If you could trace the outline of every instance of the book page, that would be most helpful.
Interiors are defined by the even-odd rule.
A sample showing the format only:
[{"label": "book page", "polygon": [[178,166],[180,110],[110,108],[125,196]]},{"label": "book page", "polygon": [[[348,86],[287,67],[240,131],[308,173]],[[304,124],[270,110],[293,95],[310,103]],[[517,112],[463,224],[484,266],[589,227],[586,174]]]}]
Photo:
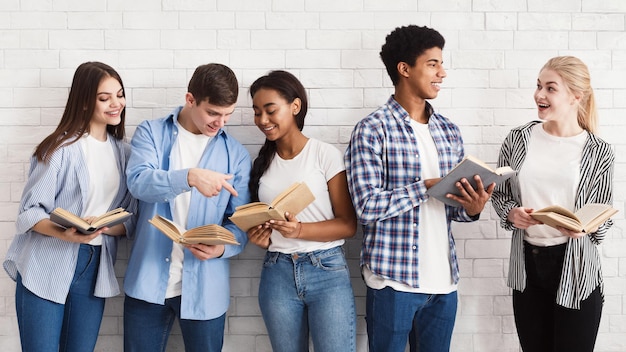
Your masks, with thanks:
[{"label": "book page", "polygon": [[55,208],[51,214],[51,220],[63,226],[68,227],[76,227],[85,230],[89,230],[92,226],[84,220],[78,216],[64,209],[60,208]]},{"label": "book page", "polygon": [[598,226],[603,223],[618,211],[611,206],[607,204],[587,204],[576,212],[576,214],[584,226],[585,232],[593,230]]},{"label": "book page", "polygon": [[193,244],[201,243],[204,244],[209,245],[228,244],[239,245],[239,243],[232,232],[222,226],[215,224],[208,224],[191,229],[186,232],[184,238],[184,243]]},{"label": "book page", "polygon": [[548,213],[552,212],[569,218],[574,219],[580,222],[580,220],[578,216],[571,211],[561,206],[557,205],[553,205],[538,210],[534,213]]},{"label": "book page", "polygon": [[99,216],[95,217],[92,223],[96,223],[108,217],[125,211],[124,208],[119,207],[119,208],[114,209],[107,212]]},{"label": "book page", "polygon": [[244,214],[248,212],[265,211],[269,209],[271,207],[267,204],[262,202],[254,202],[242,205],[236,207],[235,210],[241,214]]},{"label": "book page", "polygon": [[175,242],[180,243],[182,242],[182,234],[184,233],[184,229],[181,231],[180,227],[171,221],[159,215],[155,215],[152,219],[148,220],[149,222],[163,233],[168,237]]},{"label": "book page", "polygon": [[110,212],[104,215],[97,218],[93,221],[91,225],[96,228],[100,228],[104,226],[108,226],[113,225],[120,223],[119,219],[125,219],[131,216],[131,214],[127,212],[122,208],[120,208],[114,212]]}]

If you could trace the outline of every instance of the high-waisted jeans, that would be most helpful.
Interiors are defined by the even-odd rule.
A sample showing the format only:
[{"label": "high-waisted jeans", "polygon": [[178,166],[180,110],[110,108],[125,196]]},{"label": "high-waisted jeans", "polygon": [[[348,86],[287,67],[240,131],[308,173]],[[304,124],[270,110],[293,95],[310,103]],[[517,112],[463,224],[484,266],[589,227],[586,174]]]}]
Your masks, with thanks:
[{"label": "high-waisted jeans", "polygon": [[275,252],[266,252],[259,288],[259,303],[274,352],[288,352],[309,351],[309,331],[316,352],[352,352],[356,350],[356,318],[354,298],[348,267],[341,246],[329,249],[306,253],[286,254]]}]

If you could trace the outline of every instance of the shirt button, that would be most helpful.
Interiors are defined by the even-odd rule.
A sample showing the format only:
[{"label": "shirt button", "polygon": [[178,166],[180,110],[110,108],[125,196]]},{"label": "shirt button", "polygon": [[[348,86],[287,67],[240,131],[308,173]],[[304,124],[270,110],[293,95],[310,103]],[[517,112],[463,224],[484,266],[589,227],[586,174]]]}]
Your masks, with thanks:
[{"label": "shirt button", "polygon": [[165,261],[168,262],[170,261],[170,258],[165,258]]},{"label": "shirt button", "polygon": [[417,227],[418,226],[417,223],[413,223],[413,227]]},{"label": "shirt button", "polygon": [[419,177],[415,177],[415,181],[419,181],[420,180]]},{"label": "shirt button", "polygon": [[412,246],[413,251],[414,250],[417,250],[417,246],[413,245],[415,246]]}]

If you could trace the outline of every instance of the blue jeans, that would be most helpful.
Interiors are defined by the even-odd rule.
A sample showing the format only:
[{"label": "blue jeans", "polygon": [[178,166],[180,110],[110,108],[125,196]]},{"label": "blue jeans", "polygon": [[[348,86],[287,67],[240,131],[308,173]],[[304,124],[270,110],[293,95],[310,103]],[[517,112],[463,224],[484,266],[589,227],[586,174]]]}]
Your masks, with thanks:
[{"label": "blue jeans", "polygon": [[70,351],[74,352],[93,351],[95,347],[103,314],[105,299],[93,296],[100,258],[101,247],[81,243],[74,275],[65,304],[56,303],[42,298],[36,295],[23,286],[21,276],[18,275],[17,280],[15,301],[22,351],[27,352]]},{"label": "blue jeans", "polygon": [[137,352],[142,351],[149,352],[166,351],[167,343],[175,319],[178,317],[186,352],[196,351],[201,352],[217,352],[222,351],[225,321],[225,314],[217,318],[208,320],[198,320],[180,319],[181,296],[166,299],[164,305],[150,303],[145,301],[126,296],[124,304],[124,352]]},{"label": "blue jeans", "polygon": [[288,352],[309,351],[309,330],[316,352],[356,351],[356,316],[353,292],[346,261],[341,246],[330,249],[307,253],[289,254],[267,251],[260,280],[259,295],[259,302],[261,310],[274,352]]},{"label": "blue jeans", "polygon": [[405,352],[408,337],[410,344],[410,351],[429,352],[449,352],[451,338],[456,316],[457,304],[457,291],[447,294],[424,294],[401,292],[388,287],[378,290],[367,287],[366,317],[369,346],[369,352]]}]

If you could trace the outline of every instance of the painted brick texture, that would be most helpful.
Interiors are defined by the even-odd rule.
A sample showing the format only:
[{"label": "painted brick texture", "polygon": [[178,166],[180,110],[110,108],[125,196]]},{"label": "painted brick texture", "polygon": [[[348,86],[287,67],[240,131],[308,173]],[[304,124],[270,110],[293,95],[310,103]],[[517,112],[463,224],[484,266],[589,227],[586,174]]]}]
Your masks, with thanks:
[{"label": "painted brick texture", "polygon": [[[83,61],[104,61],[118,70],[126,85],[128,133],[142,120],[161,117],[183,101],[186,85],[195,66],[216,61],[230,66],[240,79],[241,91],[237,110],[226,128],[255,156],[263,140],[253,123],[248,87],[256,78],[272,69],[287,69],[301,79],[308,91],[311,106],[304,133],[344,149],[355,123],[386,100],[393,89],[378,54],[385,37],[395,27],[408,24],[428,25],[445,35],[444,62],[448,74],[439,97],[431,104],[461,127],[467,151],[494,165],[501,141],[510,128],[536,118],[532,96],[538,70],[550,56],[577,55],[589,65],[600,111],[600,136],[616,146],[615,205],[621,212],[601,249],[606,285],[606,299],[596,352],[626,351],[626,242],[624,214],[626,195],[626,144],[624,140],[626,104],[626,2],[615,0],[384,0],[135,0],[3,0],[0,4],[0,255],[3,259],[14,233],[14,222],[33,147],[57,126],[75,67]],[[459,288],[460,302],[451,351],[482,352],[520,351],[512,314],[510,290],[506,285],[510,233],[502,230],[490,204],[476,223],[454,225],[462,276]],[[231,302],[226,325],[224,351],[272,351],[256,301],[263,251],[251,245],[232,261]],[[7,352],[20,351],[14,304],[14,283],[0,271],[0,347]],[[123,351],[123,296],[108,299],[96,351]],[[358,351],[367,351],[364,316],[365,288],[359,274],[358,261],[361,233],[345,245],[358,307]],[[115,268],[120,282],[123,278],[130,246],[123,241]],[[175,326],[167,351],[184,351],[180,331]]]}]

